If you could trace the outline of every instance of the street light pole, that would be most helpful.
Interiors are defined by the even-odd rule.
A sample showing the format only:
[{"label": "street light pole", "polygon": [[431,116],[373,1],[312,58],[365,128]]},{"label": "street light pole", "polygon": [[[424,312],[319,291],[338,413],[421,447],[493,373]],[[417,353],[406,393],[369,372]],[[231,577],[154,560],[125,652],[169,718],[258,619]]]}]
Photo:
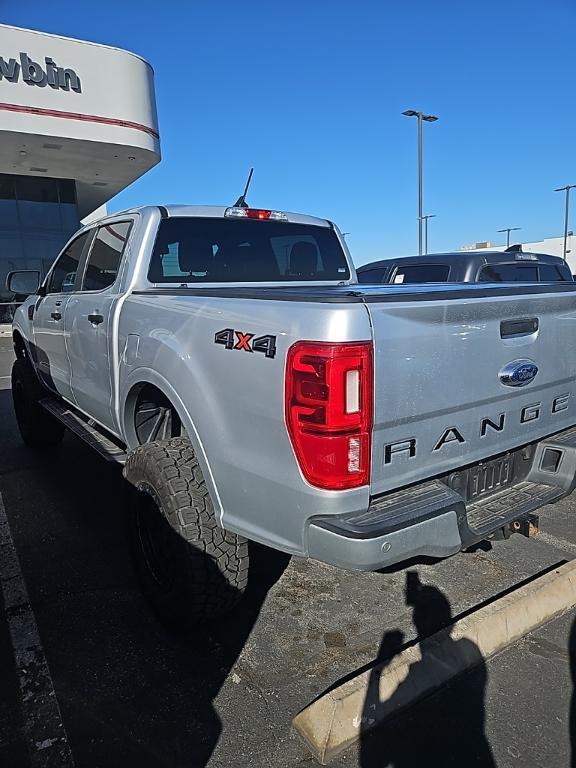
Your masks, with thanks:
[{"label": "street light pole", "polygon": [[422,156],[423,152],[422,139],[422,127],[423,121],[421,112],[418,116],[418,211],[419,233],[419,255],[423,254],[422,245],[422,226],[423,204],[423,175],[422,171],[423,163]]},{"label": "street light pole", "polygon": [[497,231],[500,233],[502,233],[506,232],[507,234],[507,248],[509,247],[510,243],[510,232],[513,231],[517,231],[521,229],[520,227],[514,227],[510,228],[505,228]]},{"label": "street light pole", "polygon": [[422,130],[422,125],[423,121],[430,122],[434,122],[438,120],[438,116],[424,114],[422,111],[406,110],[402,114],[406,116],[418,118],[418,212],[419,234],[419,255],[422,255],[423,251],[422,223],[423,219],[422,210],[423,212],[423,204],[422,157],[423,153]]},{"label": "street light pole", "polygon": [[428,220],[437,216],[433,214],[428,214],[423,216],[422,217],[422,218],[425,222],[425,246],[424,253],[428,255]]},{"label": "street light pole", "polygon": [[576,187],[576,185],[567,185],[560,188],[555,189],[556,192],[564,191],[566,192],[565,203],[565,211],[564,232],[563,253],[563,257],[566,261],[567,251],[568,221],[569,217],[569,200],[570,190]]}]

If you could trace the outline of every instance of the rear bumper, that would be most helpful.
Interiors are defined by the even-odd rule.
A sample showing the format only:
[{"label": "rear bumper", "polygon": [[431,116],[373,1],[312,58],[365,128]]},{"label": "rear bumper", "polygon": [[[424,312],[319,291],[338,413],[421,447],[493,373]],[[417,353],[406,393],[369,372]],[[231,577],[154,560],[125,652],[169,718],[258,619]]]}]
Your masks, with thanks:
[{"label": "rear bumper", "polygon": [[433,480],[373,499],[367,512],[312,518],[308,530],[308,553],[310,557],[342,567],[355,570],[375,570],[418,557],[446,557],[488,537],[515,520],[521,519],[541,507],[571,493],[576,484],[576,426],[533,444],[527,473],[519,482],[469,503],[462,495],[439,480]]}]

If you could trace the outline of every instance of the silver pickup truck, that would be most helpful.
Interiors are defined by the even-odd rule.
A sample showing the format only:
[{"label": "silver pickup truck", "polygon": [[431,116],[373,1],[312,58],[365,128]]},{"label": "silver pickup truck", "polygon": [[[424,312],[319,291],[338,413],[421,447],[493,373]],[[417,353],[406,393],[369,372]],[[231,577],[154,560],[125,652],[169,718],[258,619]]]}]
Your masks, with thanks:
[{"label": "silver pickup truck", "polygon": [[573,491],[576,473],[576,287],[575,283],[495,284],[359,285],[344,240],[332,222],[303,215],[248,208],[172,206],[131,209],[82,228],[65,247],[40,287],[38,274],[15,272],[8,277],[10,290],[29,296],[15,314],[13,333],[16,356],[12,382],[15,410],[23,440],[31,447],[52,449],[69,427],[110,460],[121,462],[131,489],[129,505],[137,570],[156,610],[168,620],[195,622],[224,612],[235,603],[247,584],[248,540],[350,569],[378,569],[419,556],[444,557],[505,531],[538,508]]}]

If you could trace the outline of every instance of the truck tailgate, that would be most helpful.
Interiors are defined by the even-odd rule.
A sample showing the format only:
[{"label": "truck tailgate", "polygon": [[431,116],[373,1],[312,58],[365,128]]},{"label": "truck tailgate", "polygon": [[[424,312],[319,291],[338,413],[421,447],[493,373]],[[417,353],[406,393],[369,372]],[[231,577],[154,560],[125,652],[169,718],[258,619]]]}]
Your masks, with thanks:
[{"label": "truck tailgate", "polygon": [[[576,423],[576,284],[525,286],[439,285],[373,293],[364,297],[373,325],[375,352],[375,391],[371,491],[374,495],[455,469],[510,450],[559,431]],[[533,379],[520,386],[504,385],[502,368],[521,359],[533,362],[538,370]],[[528,365],[529,375],[536,369]]]}]

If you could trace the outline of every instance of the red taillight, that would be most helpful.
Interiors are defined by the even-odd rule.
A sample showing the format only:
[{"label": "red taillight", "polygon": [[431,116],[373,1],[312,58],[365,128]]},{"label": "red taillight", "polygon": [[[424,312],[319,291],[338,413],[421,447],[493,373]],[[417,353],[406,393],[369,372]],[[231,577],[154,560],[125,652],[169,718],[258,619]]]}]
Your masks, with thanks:
[{"label": "red taillight", "polygon": [[373,373],[372,342],[336,343],[297,342],[288,351],[286,373],[286,422],[293,447],[302,473],[311,484],[325,489],[340,490],[368,484],[370,475],[370,453],[372,422]]},{"label": "red taillight", "polygon": [[258,219],[262,220],[265,219],[269,219],[271,215],[272,211],[270,210],[259,209],[255,209],[247,208],[246,213],[247,218]]}]

